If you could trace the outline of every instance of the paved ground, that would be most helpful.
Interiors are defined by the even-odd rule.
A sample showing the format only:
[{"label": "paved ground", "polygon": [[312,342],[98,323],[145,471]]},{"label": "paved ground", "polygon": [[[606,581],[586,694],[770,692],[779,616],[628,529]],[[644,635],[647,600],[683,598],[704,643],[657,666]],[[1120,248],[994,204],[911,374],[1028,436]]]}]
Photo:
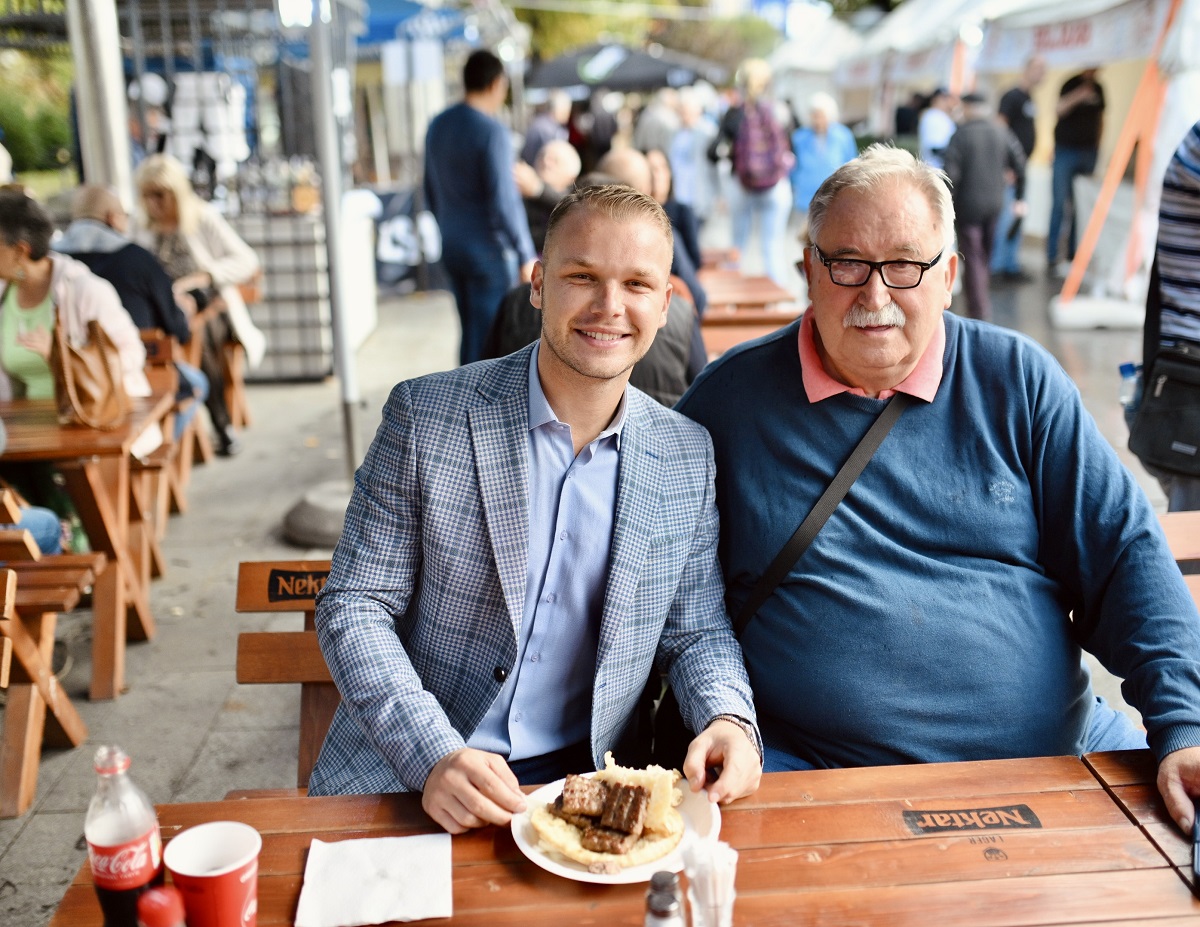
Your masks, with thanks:
[{"label": "paved ground", "polygon": [[[191,494],[192,512],[173,521],[165,545],[170,572],[151,587],[151,603],[160,628],[157,640],[128,648],[129,691],[116,702],[87,702],[89,626],[85,615],[65,617],[62,627],[74,664],[63,681],[92,732],[88,744],[73,751],[47,751],[34,809],[19,820],[0,821],[0,923],[13,927],[45,925],[85,856],[81,828],[93,785],[91,756],[97,743],[119,742],[133,757],[132,774],[156,803],[219,799],[231,788],[280,787],[294,784],[299,692],[291,687],[240,687],[233,682],[238,631],[299,627],[299,618],[237,615],[233,610],[236,567],[240,560],[328,556],[329,550],[298,550],[281,539],[281,520],[306,489],[344,475],[341,404],[335,381],[314,384],[256,384],[249,389],[255,424],[247,433],[243,455],[196,469]],[[378,412],[393,382],[454,365],[458,327],[449,297],[436,293],[382,302],[378,329],[358,354],[364,404],[359,429],[365,447],[378,421]],[[1039,280],[996,293],[996,322],[1024,330],[1052,349],[1078,384],[1106,435],[1123,449],[1125,433],[1116,402],[1118,362],[1134,358],[1140,349],[1139,331],[1055,332],[1047,322],[1046,307],[1055,285]],[[1123,451],[1160,509],[1162,495]],[[1119,698],[1112,678],[1105,678],[1102,690]]]}]

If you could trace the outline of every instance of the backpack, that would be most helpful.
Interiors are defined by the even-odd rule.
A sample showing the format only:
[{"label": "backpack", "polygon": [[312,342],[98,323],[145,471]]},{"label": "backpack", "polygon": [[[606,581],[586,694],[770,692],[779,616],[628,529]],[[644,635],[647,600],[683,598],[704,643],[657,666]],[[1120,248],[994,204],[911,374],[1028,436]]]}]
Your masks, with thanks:
[{"label": "backpack", "polygon": [[789,171],[793,161],[790,150],[782,129],[774,116],[768,103],[761,101],[746,106],[735,139],[733,153],[733,169],[740,182],[747,190],[762,191],[774,187]]}]

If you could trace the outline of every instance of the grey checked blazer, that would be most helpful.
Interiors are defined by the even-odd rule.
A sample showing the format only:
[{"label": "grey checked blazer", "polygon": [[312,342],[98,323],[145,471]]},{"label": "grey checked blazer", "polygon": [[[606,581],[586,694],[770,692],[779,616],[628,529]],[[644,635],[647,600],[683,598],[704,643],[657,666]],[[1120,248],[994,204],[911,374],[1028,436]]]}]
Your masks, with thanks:
[{"label": "grey checked blazer", "polygon": [[[401,383],[393,389],[374,442],[361,466],[330,575],[318,601],[316,623],[322,649],[343,698],[309,783],[310,794],[420,790],[434,765],[449,752],[464,746],[514,668],[525,599],[528,544],[528,368],[532,346],[505,358]],[[591,746],[596,763],[620,741],[654,662],[668,670],[685,719],[696,730],[721,713],[755,719],[742,656],[724,608],[722,579],[716,553],[718,530],[711,440],[703,428],[630,387],[621,446],[614,531],[593,690]]]}]

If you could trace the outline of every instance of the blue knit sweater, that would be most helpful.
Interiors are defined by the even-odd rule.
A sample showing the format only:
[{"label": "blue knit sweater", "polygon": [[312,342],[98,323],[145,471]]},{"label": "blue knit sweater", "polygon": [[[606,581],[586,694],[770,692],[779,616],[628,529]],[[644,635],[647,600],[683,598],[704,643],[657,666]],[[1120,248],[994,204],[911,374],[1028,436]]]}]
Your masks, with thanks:
[{"label": "blue knit sweater", "polygon": [[[1077,639],[1123,680],[1123,694],[1141,713],[1157,755],[1200,743],[1200,620],[1148,502],[1084,409],[1077,389],[1049,353],[1017,333],[947,314],[943,378],[934,401],[909,407],[805,555],[748,626],[742,641],[765,741],[821,768],[1081,753],[1094,700]],[[732,614],[882,409],[883,401],[844,394],[811,404],[804,393],[797,347],[798,323],[725,355],[706,369],[677,407],[710,430],[715,443],[721,550]]]}]

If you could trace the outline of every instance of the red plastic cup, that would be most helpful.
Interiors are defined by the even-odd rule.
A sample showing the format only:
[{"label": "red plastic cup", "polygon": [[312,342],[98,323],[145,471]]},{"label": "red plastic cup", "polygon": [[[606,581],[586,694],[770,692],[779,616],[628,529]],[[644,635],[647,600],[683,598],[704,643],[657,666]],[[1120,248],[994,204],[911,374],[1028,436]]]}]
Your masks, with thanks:
[{"label": "red plastic cup", "polygon": [[261,848],[261,836],[254,828],[238,822],[218,821],[195,826],[184,831],[169,842],[164,853],[164,862],[183,898],[188,927],[256,927],[258,858]]}]

